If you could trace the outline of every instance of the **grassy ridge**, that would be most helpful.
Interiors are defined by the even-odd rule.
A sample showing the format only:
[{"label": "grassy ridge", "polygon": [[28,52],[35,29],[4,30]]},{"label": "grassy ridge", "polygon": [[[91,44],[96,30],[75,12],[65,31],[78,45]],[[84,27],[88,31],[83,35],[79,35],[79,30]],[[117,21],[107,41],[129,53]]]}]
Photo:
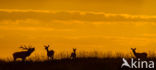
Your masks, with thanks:
[{"label": "grassy ridge", "polygon": [[[37,59],[34,61],[32,60],[36,58],[34,57],[24,62],[18,61],[7,61],[1,60],[0,63],[0,70],[148,70],[146,69],[133,69],[125,68],[121,68],[121,64],[123,63],[122,58],[123,57],[127,59],[128,61],[129,62],[130,62],[130,58],[131,58],[133,57],[128,57],[124,56],[120,53],[118,53],[116,57],[111,57],[111,55],[106,56],[102,58],[96,57],[97,56],[93,57],[78,57],[78,58],[73,60],[69,58],[65,58],[52,60],[38,60],[37,61],[38,57],[36,57]],[[143,60],[151,60],[155,62],[156,62],[156,58],[154,57],[149,57],[146,59]],[[154,70],[153,68],[152,70]]]},{"label": "grassy ridge", "polygon": [[[13,61],[9,62],[1,61],[0,64],[0,70],[106,70],[113,69],[111,70],[119,69],[120,67],[121,62],[122,62],[120,58],[107,58],[103,59],[93,58],[78,58],[74,60],[68,59],[63,59],[50,61],[46,60],[48,61],[31,61],[19,62],[15,62]],[[112,68],[112,65],[116,65],[114,66]]]}]

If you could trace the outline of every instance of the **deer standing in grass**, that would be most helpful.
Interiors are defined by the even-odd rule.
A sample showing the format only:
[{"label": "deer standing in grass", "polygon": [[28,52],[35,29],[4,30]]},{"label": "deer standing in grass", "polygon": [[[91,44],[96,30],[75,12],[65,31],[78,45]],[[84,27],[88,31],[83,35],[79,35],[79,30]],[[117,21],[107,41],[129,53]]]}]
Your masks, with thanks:
[{"label": "deer standing in grass", "polygon": [[136,48],[133,49],[132,47],[131,49],[133,53],[136,58],[147,58],[147,53],[143,52],[145,53],[138,53],[134,50],[136,50]]},{"label": "deer standing in grass", "polygon": [[24,60],[25,62],[26,57],[30,56],[33,51],[35,51],[35,48],[29,48],[31,47],[27,48],[26,46],[22,47],[24,46],[19,47],[23,49],[23,50],[27,50],[25,51],[17,52],[13,53],[13,57],[15,62],[17,58],[21,58],[23,62]]},{"label": "deer standing in grass", "polygon": [[73,52],[71,54],[71,59],[76,59],[76,48],[73,48]]},{"label": "deer standing in grass", "polygon": [[54,57],[54,50],[51,50],[47,49],[51,46],[47,45],[49,46],[44,46],[47,52],[48,59],[52,59],[53,61]]}]

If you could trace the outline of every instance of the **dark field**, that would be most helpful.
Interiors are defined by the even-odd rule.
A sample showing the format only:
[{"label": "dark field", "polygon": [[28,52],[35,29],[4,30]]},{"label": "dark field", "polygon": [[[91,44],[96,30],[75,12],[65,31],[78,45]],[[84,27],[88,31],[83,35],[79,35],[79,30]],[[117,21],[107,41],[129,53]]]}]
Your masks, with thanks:
[{"label": "dark field", "polygon": [[[52,60],[50,61],[51,60],[39,61],[34,61],[28,60],[23,62],[19,61],[0,61],[0,70],[156,70],[154,69],[132,69],[124,67],[125,68],[121,68],[121,64],[123,63],[122,58],[119,57],[115,58],[93,58],[89,57],[91,58],[78,58],[73,60],[69,59]],[[148,61],[148,60],[152,60],[152,61],[156,62],[156,59],[154,58],[147,58],[149,59],[144,59]],[[130,61],[129,57],[128,59],[127,58],[128,62]]]}]

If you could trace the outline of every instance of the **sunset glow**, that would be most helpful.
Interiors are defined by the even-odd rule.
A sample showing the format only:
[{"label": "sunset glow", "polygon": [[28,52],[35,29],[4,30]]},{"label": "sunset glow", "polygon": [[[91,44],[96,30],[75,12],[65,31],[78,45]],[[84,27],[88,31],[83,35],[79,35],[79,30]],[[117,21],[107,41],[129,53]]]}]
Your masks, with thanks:
[{"label": "sunset glow", "polygon": [[20,51],[19,47],[22,45],[30,45],[35,46],[36,50],[34,54],[45,54],[46,52],[43,45],[51,45],[50,49],[54,49],[57,53],[65,51],[67,52],[71,52],[73,48],[77,48],[77,51],[88,51],[109,52],[118,52],[131,53],[131,48],[137,48],[137,51],[144,51],[148,52],[149,50],[152,51],[156,50],[156,6],[156,0],[0,0],[0,58],[12,57],[12,52]]}]

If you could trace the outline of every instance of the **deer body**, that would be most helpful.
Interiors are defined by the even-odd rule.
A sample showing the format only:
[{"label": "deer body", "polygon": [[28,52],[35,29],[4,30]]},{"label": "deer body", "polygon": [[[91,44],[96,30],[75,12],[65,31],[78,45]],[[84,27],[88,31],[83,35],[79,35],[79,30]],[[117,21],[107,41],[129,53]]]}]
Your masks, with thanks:
[{"label": "deer body", "polygon": [[71,54],[71,59],[75,59],[76,57],[76,49],[73,49],[73,52]]},{"label": "deer body", "polygon": [[34,48],[26,48],[20,47],[27,50],[28,51],[25,51],[17,52],[13,53],[13,57],[16,62],[17,57],[18,58],[21,58],[24,62],[26,58],[27,57],[31,55],[31,53],[36,49]]},{"label": "deer body", "polygon": [[135,52],[136,48],[132,49],[134,48],[131,48],[133,53],[136,58],[147,58],[147,53],[137,53],[136,50]]},{"label": "deer body", "polygon": [[52,50],[47,49],[49,48],[49,44],[48,46],[45,46],[45,48],[47,52],[48,59],[53,59],[54,57],[54,51]]}]

